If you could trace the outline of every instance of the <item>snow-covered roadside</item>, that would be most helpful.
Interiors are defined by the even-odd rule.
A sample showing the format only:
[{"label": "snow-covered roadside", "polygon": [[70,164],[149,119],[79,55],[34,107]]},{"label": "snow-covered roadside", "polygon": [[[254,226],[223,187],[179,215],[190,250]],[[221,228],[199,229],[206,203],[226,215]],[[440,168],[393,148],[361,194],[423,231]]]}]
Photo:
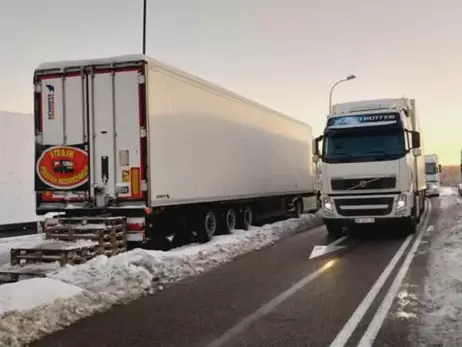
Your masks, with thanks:
[{"label": "snow-covered roadside", "polygon": [[462,200],[459,196],[456,189],[451,189],[447,188],[441,196],[441,213],[433,230],[435,234],[431,239],[428,275],[425,281],[424,311],[421,316],[420,337],[421,335],[420,346],[434,345],[443,346],[462,346],[462,331],[460,327],[460,317],[462,313]]},{"label": "snow-covered roadside", "polygon": [[[149,251],[138,249],[109,258],[102,255],[80,266],[67,266],[54,273],[50,273],[46,280],[55,282],[61,289],[55,290],[47,297],[40,290],[41,298],[34,308],[30,307],[26,310],[18,305],[16,311],[12,311],[16,306],[12,300],[8,307],[9,312],[2,314],[7,309],[2,309],[0,300],[0,345],[21,346],[49,333],[60,329],[84,317],[109,308],[114,304],[127,302],[147,294],[151,294],[163,289],[165,285],[193,276],[198,275],[231,261],[236,257],[268,245],[291,233],[314,227],[322,223],[320,215],[304,215],[299,219],[292,219],[245,231],[237,231],[231,235],[218,236],[205,245],[190,245],[166,252],[156,251]],[[9,285],[9,293],[16,287],[26,296],[35,296],[37,288],[28,279]]]}]

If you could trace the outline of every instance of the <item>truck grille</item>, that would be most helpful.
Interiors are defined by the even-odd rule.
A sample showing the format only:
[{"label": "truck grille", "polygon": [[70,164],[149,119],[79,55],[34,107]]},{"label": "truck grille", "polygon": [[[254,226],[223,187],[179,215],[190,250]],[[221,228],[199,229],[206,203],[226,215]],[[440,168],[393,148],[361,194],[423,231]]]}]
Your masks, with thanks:
[{"label": "truck grille", "polygon": [[392,176],[387,177],[373,178],[370,177],[368,178],[342,179],[331,179],[331,186],[333,190],[358,190],[381,189],[390,189],[395,188],[396,184],[396,177]]},{"label": "truck grille", "polygon": [[394,198],[392,197],[380,197],[378,198],[364,198],[342,199],[335,199],[334,201],[337,211],[340,215],[348,217],[353,216],[382,216],[387,215],[391,213],[393,208]]}]

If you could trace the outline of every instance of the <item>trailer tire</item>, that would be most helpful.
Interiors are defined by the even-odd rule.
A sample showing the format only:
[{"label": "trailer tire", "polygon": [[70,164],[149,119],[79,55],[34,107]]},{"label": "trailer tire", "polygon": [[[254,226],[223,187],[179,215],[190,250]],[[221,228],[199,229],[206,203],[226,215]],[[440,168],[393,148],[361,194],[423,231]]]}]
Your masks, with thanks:
[{"label": "trailer tire", "polygon": [[211,209],[207,209],[202,213],[202,217],[199,218],[199,222],[197,224],[197,230],[196,230],[199,243],[204,243],[208,242],[212,239],[218,228],[218,221],[216,213]]},{"label": "trailer tire", "polygon": [[223,232],[226,234],[230,234],[236,229],[237,219],[235,209],[230,207],[226,209],[225,213],[224,213],[222,222]]},{"label": "trailer tire", "polygon": [[316,198],[316,210],[320,210],[322,206],[320,193],[317,193]]},{"label": "trailer tire", "polygon": [[249,230],[252,224],[253,220],[253,212],[250,206],[246,205],[241,211],[238,217],[236,228],[242,230]]},{"label": "trailer tire", "polygon": [[294,217],[296,218],[300,218],[302,215],[304,211],[304,206],[303,199],[301,198],[297,198],[294,203]]}]

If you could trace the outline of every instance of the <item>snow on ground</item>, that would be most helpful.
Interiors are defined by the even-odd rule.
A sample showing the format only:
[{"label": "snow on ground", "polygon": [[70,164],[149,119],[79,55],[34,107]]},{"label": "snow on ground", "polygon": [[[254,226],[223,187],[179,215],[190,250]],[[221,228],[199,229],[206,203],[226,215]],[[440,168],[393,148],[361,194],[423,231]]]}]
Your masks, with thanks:
[{"label": "snow on ground", "polygon": [[16,310],[25,311],[44,304],[48,304],[56,298],[62,298],[71,297],[82,293],[83,290],[79,288],[56,280],[45,278],[36,278],[26,281],[22,281],[17,283],[1,285],[0,288],[0,314]]},{"label": "snow on ground", "polygon": [[431,240],[429,265],[428,274],[425,280],[425,293],[424,304],[425,308],[421,320],[420,334],[422,346],[462,346],[462,332],[460,320],[462,312],[462,201],[456,191],[450,194],[442,194],[441,201],[442,210],[434,228],[431,230],[434,234]]},{"label": "snow on ground", "polygon": [[457,188],[451,187],[441,187],[440,190],[440,196],[449,196],[457,194]]},{"label": "snow on ground", "polygon": [[462,199],[459,194],[457,188],[453,187],[441,187],[440,190],[440,207],[441,209],[445,209],[449,208],[455,204],[461,203]]},{"label": "snow on ground", "polygon": [[[201,245],[189,245],[166,252],[136,249],[110,258],[100,256],[78,266],[66,266],[48,275],[48,279],[69,287],[64,287],[50,292],[45,304],[23,311],[12,311],[0,316],[0,345],[21,346],[44,335],[60,329],[82,318],[107,309],[115,304],[128,302],[146,294],[152,294],[170,284],[192,276],[199,275],[231,260],[238,256],[271,244],[286,235],[322,224],[319,215],[307,214],[298,219],[290,219],[247,231],[239,230],[230,235],[216,236],[211,242]],[[64,298],[61,297],[75,288],[83,290],[70,297]],[[25,280],[8,286],[27,286],[31,280]]]}]

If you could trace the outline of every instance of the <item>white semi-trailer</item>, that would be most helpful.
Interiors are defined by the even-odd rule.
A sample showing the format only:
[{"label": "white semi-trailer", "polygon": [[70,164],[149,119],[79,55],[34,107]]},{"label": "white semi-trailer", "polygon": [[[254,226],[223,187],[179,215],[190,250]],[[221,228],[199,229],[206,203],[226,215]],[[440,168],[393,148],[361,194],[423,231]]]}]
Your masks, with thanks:
[{"label": "white semi-trailer", "polygon": [[442,168],[439,162],[437,154],[430,154],[425,156],[425,164],[426,180],[427,186],[426,195],[430,197],[433,196],[439,196],[440,185],[441,181],[441,170]]},{"label": "white semi-trailer", "polygon": [[69,216],[127,216],[127,240],[135,242],[154,242],[174,235],[176,240],[190,239],[190,229],[199,241],[205,242],[219,231],[230,232],[234,227],[247,229],[257,216],[290,212],[299,216],[303,210],[303,197],[314,195],[314,174],[311,154],[312,134],[310,126],[193,76],[141,55],[132,55],[103,59],[44,63],[37,68],[34,75],[35,91],[36,175],[35,183],[37,213],[64,212]]},{"label": "white semi-trailer", "polygon": [[[405,232],[413,233],[424,208],[426,184],[425,173],[425,161],[421,142],[419,121],[416,113],[415,100],[404,99],[383,99],[352,102],[335,105],[332,114],[328,116],[323,135],[315,139],[314,154],[314,161],[322,160],[322,205],[323,217],[329,234],[337,236],[343,233],[347,227],[353,227],[361,225],[374,225],[395,222]],[[323,142],[321,153],[318,145]]]},{"label": "white semi-trailer", "polygon": [[0,221],[0,232],[27,228],[30,229],[36,228],[37,220],[37,216],[35,212],[34,195],[34,174],[31,168],[34,162],[34,144],[33,115],[0,111]]}]

